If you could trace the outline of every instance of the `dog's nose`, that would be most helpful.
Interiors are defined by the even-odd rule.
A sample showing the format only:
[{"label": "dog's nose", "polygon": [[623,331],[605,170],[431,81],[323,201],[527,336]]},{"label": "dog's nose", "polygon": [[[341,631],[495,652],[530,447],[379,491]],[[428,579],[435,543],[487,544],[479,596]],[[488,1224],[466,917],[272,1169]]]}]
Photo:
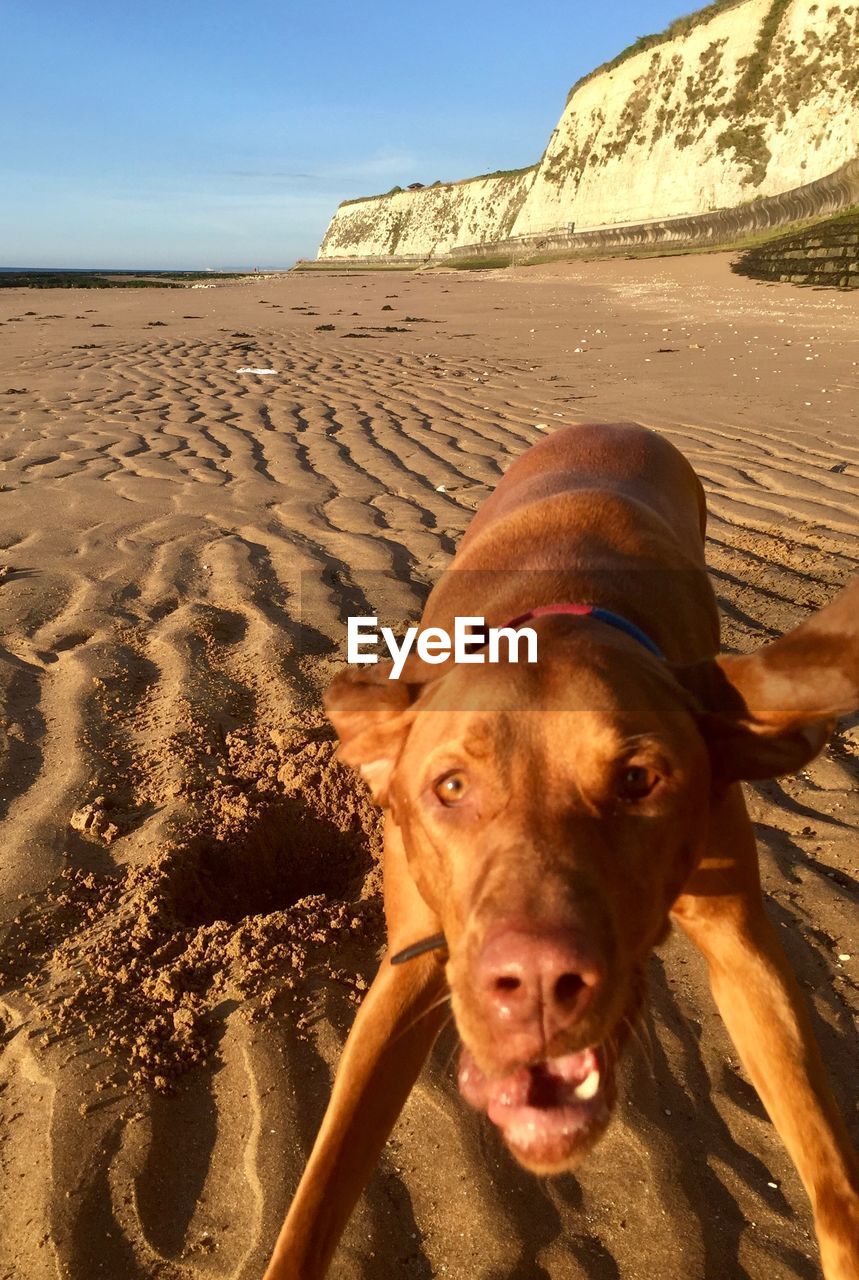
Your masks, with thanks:
[{"label": "dog's nose", "polygon": [[591,947],[567,931],[535,932],[506,928],[493,931],[485,940],[478,963],[477,980],[485,1012],[497,1031],[509,1030],[541,1034],[547,1044],[556,1033],[572,1026],[581,1019],[602,978],[602,968]]}]

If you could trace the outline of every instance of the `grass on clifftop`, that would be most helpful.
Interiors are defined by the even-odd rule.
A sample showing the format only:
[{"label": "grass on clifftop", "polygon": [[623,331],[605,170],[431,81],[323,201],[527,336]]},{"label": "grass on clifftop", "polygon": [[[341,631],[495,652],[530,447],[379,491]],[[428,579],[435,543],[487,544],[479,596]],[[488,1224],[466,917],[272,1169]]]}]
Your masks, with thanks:
[{"label": "grass on clifftop", "polygon": [[707,23],[721,13],[747,3],[749,0],[714,0],[712,3],[701,9],[676,19],[662,32],[642,36],[623,50],[614,58],[598,66],[575,82],[569,91],[566,101],[567,105],[574,93],[593,78],[601,74],[612,71],[637,54],[687,34],[698,26]]},{"label": "grass on clifftop", "polygon": [[535,163],[521,168],[502,169],[461,179],[444,182],[437,180],[430,184],[426,184],[413,191],[401,186],[395,186],[383,193],[352,198],[341,201],[338,207],[342,208],[369,201],[384,199],[403,193],[417,195],[424,191],[444,187],[453,188],[476,182],[497,179],[518,177],[533,171],[539,166]]}]

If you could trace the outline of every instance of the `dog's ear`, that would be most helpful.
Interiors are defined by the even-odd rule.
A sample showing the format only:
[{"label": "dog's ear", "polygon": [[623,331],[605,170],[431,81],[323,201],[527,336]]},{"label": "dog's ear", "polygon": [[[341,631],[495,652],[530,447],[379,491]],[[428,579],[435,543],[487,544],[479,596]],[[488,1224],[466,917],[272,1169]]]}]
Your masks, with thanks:
[{"label": "dog's ear", "polygon": [[750,655],[724,656],[689,667],[673,668],[677,678],[693,695],[699,707],[701,728],[708,743],[716,780],[723,782],[773,777],[799,770],[822,749],[838,716],[859,709],[859,579],[855,579],[834,601],[791,632]]},{"label": "dog's ear", "polygon": [[339,737],[338,758],[358,771],[367,783],[377,804],[384,807],[387,802],[389,783],[415,714],[415,703],[427,681],[439,672],[411,656],[406,662],[399,678],[391,679],[392,661],[381,661],[371,666],[351,667],[341,673],[329,684],[324,697],[325,710]]}]

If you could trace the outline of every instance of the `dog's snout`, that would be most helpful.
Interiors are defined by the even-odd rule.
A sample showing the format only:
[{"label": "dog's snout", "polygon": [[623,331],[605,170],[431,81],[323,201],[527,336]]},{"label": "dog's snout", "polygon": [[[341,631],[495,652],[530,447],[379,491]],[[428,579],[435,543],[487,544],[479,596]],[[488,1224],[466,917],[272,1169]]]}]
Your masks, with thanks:
[{"label": "dog's snout", "polygon": [[602,968],[589,946],[565,931],[537,932],[504,928],[493,932],[485,941],[478,962],[478,986],[485,1015],[498,1031],[508,1030],[538,1035],[547,1043],[559,1032],[572,1026],[582,1018],[602,977]]}]

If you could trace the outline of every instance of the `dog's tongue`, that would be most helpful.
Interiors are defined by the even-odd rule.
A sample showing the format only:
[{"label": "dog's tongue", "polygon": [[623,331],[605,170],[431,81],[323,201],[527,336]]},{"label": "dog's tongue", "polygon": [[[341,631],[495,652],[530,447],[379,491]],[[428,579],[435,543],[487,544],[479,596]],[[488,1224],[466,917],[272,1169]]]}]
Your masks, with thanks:
[{"label": "dog's tongue", "polygon": [[460,1091],[467,1102],[478,1109],[485,1110],[497,1124],[507,1109],[526,1107],[544,1110],[589,1102],[601,1086],[600,1063],[595,1049],[588,1048],[577,1053],[551,1058],[530,1066],[525,1066],[504,1077],[487,1077],[466,1048],[462,1050],[458,1078]]}]

